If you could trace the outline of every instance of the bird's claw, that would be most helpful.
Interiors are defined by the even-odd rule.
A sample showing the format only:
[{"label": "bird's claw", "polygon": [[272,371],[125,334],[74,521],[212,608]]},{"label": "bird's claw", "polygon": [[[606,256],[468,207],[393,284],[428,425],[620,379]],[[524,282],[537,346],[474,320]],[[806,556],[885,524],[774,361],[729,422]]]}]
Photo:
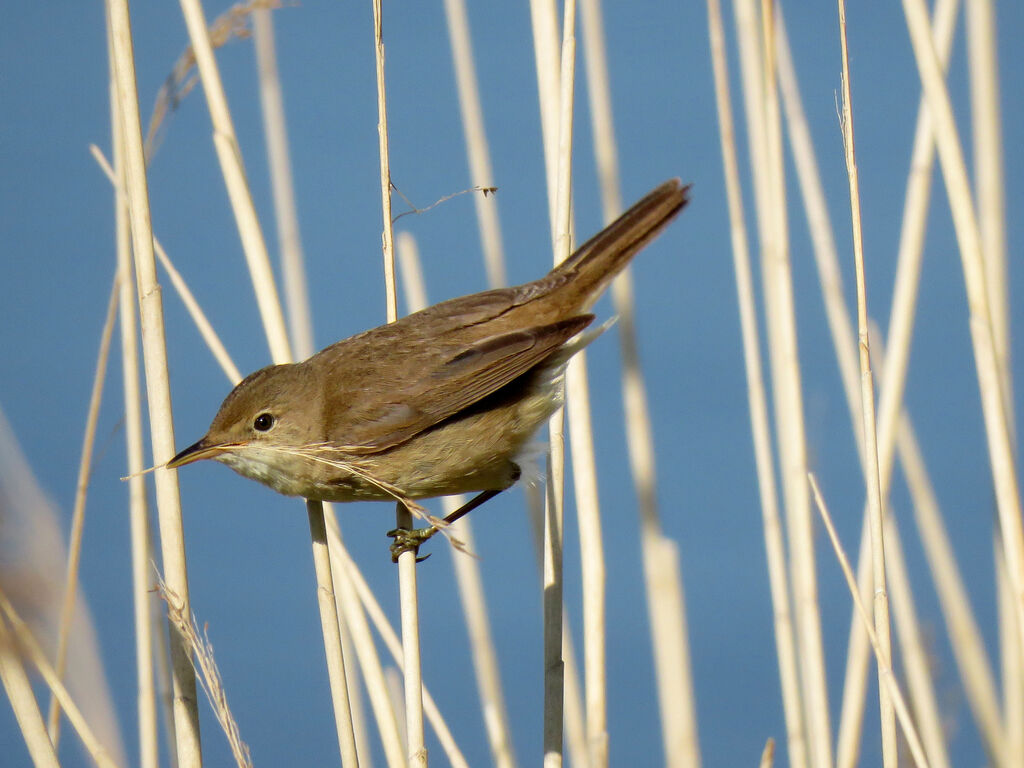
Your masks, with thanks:
[{"label": "bird's claw", "polygon": [[398,563],[400,555],[411,550],[416,554],[416,562],[421,562],[427,559],[430,555],[419,556],[418,551],[420,546],[434,535],[438,529],[434,526],[415,529],[397,528],[390,531],[386,535],[394,540],[390,547],[391,558],[394,563]]}]

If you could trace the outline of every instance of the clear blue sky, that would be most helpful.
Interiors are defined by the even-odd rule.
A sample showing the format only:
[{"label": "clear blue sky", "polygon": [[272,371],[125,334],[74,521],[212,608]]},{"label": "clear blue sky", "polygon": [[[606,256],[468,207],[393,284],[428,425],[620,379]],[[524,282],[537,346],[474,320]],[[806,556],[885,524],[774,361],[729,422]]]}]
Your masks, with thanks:
[{"label": "clear blue sky", "polygon": [[[785,738],[778,686],[703,3],[644,2],[604,4],[624,199],[628,202],[671,175],[694,183],[693,202],[670,231],[635,263],[638,327],[653,411],[664,529],[680,546],[705,765],[754,765],[767,737]],[[109,147],[105,36],[101,3],[17,3],[0,24],[0,231],[3,235],[0,400],[33,468],[66,516],[70,514],[93,364],[114,265],[111,189],[87,152],[90,142]],[[257,765],[324,765],[337,760],[304,511],[300,506],[209,462],[180,474],[193,607],[209,628],[234,712]],[[277,39],[318,347],[384,321],[371,4],[306,2],[276,12]],[[959,257],[941,184],[936,184],[907,397],[990,650],[996,644],[990,537],[994,506],[971,350]],[[154,228],[245,372],[270,362],[214,151],[204,99],[197,88],[170,119],[149,175]],[[616,341],[609,333],[589,353],[608,568],[608,666],[612,764],[657,765],[661,757],[633,494],[622,436]],[[919,84],[899,3],[852,5],[849,32],[871,314],[886,324]],[[480,84],[511,280],[519,283],[543,274],[551,260],[528,5],[524,2],[469,9]],[[385,4],[393,181],[419,206],[469,185],[442,4]],[[541,655],[540,592],[522,493],[516,489],[473,515],[519,759],[533,763],[540,750]],[[82,568],[130,753],[136,755],[128,534],[119,364],[115,354],[100,424]],[[851,429],[825,323],[807,231],[789,166],[793,263],[810,457],[849,547],[857,540],[863,493]],[[846,180],[835,103],[840,83],[836,9],[827,3],[791,3],[789,31],[852,302],[853,276]],[[420,577],[425,677],[472,765],[487,764],[488,756],[447,548],[438,542]],[[485,288],[472,202],[464,196],[398,225],[417,235],[433,301]],[[181,448],[201,435],[229,387],[170,289],[165,296],[177,442]],[[1012,297],[1024,290],[1020,253],[1024,111],[1017,74],[1024,69],[1024,12],[1017,3],[1000,3],[999,21]],[[908,497],[900,481],[895,492],[923,622],[934,638],[938,684],[958,766],[983,762],[909,516]],[[275,241],[251,45],[243,40],[218,53],[253,192],[270,244]],[[140,98],[145,115],[186,41],[177,4],[136,4],[133,9]],[[390,504],[343,507],[345,537],[393,617],[398,591],[384,536],[394,521]],[[833,720],[837,718],[850,600],[825,538],[819,534],[819,575]],[[575,202],[578,232],[586,237],[601,224],[582,74],[576,128]],[[566,587],[579,643],[578,551],[574,517],[567,517]],[[970,156],[962,23],[952,65],[957,114]],[[13,767],[29,760],[9,709],[0,704],[0,752]],[[226,747],[203,702],[203,738],[209,765],[227,764]],[[1024,354],[1015,343],[1015,380],[1024,381]],[[876,738],[865,746],[865,765],[878,762]],[[739,117],[738,63],[730,59]],[[84,764],[71,746],[65,765]],[[211,19],[228,6],[206,4]],[[878,721],[869,702],[868,730]]]}]

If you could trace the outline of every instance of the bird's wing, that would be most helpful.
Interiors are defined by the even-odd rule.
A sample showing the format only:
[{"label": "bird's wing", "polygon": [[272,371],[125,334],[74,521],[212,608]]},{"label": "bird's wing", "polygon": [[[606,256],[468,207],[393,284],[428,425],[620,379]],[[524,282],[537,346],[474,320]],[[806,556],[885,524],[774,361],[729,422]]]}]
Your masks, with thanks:
[{"label": "bird's wing", "polygon": [[415,354],[422,366],[417,368],[407,359],[398,363],[407,376],[403,379],[384,376],[390,383],[386,386],[365,386],[368,382],[328,394],[331,409],[341,417],[334,420],[339,426],[328,436],[329,442],[353,453],[377,453],[400,444],[493,393],[534,367],[593,321],[593,315],[581,315],[550,324],[498,334],[442,351]]}]

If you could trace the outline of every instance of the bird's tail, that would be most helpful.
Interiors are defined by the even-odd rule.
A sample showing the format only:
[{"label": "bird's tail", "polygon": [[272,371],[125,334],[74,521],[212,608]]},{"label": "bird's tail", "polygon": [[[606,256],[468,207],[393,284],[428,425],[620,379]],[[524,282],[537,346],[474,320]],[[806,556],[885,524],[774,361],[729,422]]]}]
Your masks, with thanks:
[{"label": "bird's tail", "polygon": [[683,186],[677,177],[662,184],[650,192],[612,223],[581,246],[550,273],[550,277],[564,281],[565,289],[573,292],[581,310],[586,310],[594,303],[614,277],[628,264],[632,257],[657,236],[688,202],[689,185]]}]

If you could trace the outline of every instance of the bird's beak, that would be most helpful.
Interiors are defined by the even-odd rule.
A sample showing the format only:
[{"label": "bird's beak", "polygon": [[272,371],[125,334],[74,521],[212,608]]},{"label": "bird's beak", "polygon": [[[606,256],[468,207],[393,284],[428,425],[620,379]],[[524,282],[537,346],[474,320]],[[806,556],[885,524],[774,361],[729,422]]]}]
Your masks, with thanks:
[{"label": "bird's beak", "polygon": [[183,450],[166,463],[166,468],[175,469],[200,460],[213,458],[222,453],[231,449],[234,444],[214,444],[205,437]]}]

